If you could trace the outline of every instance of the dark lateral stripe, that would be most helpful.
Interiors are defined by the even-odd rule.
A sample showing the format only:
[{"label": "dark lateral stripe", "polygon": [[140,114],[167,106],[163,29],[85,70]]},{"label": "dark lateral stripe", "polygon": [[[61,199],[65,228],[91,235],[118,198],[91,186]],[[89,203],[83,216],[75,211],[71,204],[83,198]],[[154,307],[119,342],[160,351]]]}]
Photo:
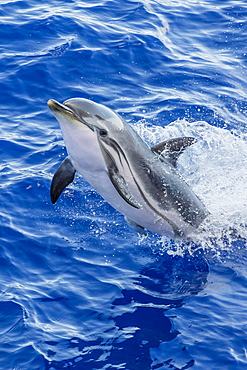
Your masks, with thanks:
[{"label": "dark lateral stripe", "polygon": [[134,182],[138,189],[144,201],[149,207],[155,213],[159,216],[172,227],[175,233],[182,236],[183,234],[179,228],[170,220],[164,215],[157,210],[148,200],[144,194],[141,188],[135,178],[133,174],[133,172],[124,152],[117,142],[116,142],[112,139],[110,139],[108,145],[110,145],[110,143],[112,147],[116,152],[119,158],[119,160],[123,168],[123,163],[120,154],[120,152],[128,167]]}]

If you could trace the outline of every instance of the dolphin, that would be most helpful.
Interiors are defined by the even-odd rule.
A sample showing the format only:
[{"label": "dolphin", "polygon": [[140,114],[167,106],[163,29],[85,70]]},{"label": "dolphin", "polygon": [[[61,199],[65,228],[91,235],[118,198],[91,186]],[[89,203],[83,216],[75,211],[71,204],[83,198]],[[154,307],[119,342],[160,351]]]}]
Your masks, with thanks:
[{"label": "dolphin", "polygon": [[178,239],[185,238],[197,228],[207,216],[208,212],[203,204],[183,179],[176,169],[177,158],[185,149],[196,141],[193,137],[182,137],[169,140],[150,147],[145,143],[133,128],[111,109],[105,106],[83,98],[73,98],[67,100],[62,104],[52,99],[48,100],[48,105],[54,115],[59,122],[68,155],[60,165],[53,177],[50,192],[52,204],[56,202],[64,188],[73,181],[76,171],[80,173],[89,184],[118,211],[124,215],[129,225],[141,233],[147,230],[172,239]]}]

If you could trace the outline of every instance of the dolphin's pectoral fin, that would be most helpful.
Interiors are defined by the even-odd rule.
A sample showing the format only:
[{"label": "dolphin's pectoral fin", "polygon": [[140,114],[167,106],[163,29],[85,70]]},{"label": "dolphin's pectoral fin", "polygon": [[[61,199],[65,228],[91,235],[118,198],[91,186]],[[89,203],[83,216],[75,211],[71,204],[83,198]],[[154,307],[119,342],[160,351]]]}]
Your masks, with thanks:
[{"label": "dolphin's pectoral fin", "polygon": [[50,194],[51,200],[53,204],[55,203],[66,186],[70,184],[74,179],[75,173],[76,171],[69,157],[66,157],[62,163],[60,165],[54,175],[52,181],[50,190]]},{"label": "dolphin's pectoral fin", "polygon": [[134,221],[130,219],[125,216],[124,218],[127,224],[131,229],[135,231],[139,234],[141,234],[145,236],[149,235],[148,234],[146,230],[140,225],[138,224]]},{"label": "dolphin's pectoral fin", "polygon": [[120,175],[118,171],[114,171],[112,168],[108,168],[108,173],[112,183],[122,198],[129,204],[135,208],[139,208],[138,209],[141,207],[139,203],[136,201],[134,197],[131,193],[126,182],[122,176]]},{"label": "dolphin's pectoral fin", "polygon": [[185,149],[196,142],[197,141],[195,138],[191,137],[178,137],[180,138],[176,138],[168,140],[151,147],[151,150],[157,154],[161,156],[162,161],[162,157],[169,160],[171,164],[175,167],[178,159]]}]

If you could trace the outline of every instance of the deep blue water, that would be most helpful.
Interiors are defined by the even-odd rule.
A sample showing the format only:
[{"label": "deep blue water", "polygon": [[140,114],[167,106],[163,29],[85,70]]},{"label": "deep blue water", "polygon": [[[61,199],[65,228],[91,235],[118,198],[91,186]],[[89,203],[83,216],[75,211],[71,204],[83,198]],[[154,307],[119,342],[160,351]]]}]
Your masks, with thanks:
[{"label": "deep blue water", "polygon": [[[98,0],[84,1],[2,0],[0,7],[0,65],[1,107],[0,258],[0,369],[9,370],[101,369],[164,370],[247,369],[247,254],[246,250],[247,190],[247,4],[243,1],[183,0]],[[114,210],[78,175],[54,207],[49,200],[49,189],[52,176],[66,152],[58,124],[45,103],[51,98],[62,101],[74,97],[84,97],[109,106],[131,123],[146,141],[153,144],[168,137],[194,135],[199,141],[180,157],[179,171],[209,209],[211,216],[200,233],[187,243],[169,241],[151,233],[144,241],[124,224],[123,217]]]}]

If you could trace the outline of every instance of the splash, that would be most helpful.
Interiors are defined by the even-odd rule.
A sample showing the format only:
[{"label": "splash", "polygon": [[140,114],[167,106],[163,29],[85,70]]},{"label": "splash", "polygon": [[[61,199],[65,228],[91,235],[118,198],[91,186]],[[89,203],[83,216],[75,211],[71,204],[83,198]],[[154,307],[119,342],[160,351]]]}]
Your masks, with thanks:
[{"label": "splash", "polygon": [[138,133],[148,142],[152,144],[171,138],[182,136],[192,136],[197,139],[197,143],[190,147],[185,152],[180,158],[178,164],[178,171],[203,202],[211,214],[200,227],[195,234],[190,235],[190,241],[187,243],[168,241],[165,239],[161,239],[162,249],[167,251],[167,253],[182,255],[184,250],[190,251],[192,254],[195,250],[202,249],[209,249],[215,251],[216,254],[220,254],[220,251],[232,248],[233,243],[239,240],[247,240],[247,230],[246,226],[247,214],[247,141],[245,135],[234,132],[221,128],[209,125],[206,121],[190,122],[184,120],[178,120],[165,127],[161,127],[157,126],[153,127],[148,126],[143,122],[139,122],[135,127]]}]

